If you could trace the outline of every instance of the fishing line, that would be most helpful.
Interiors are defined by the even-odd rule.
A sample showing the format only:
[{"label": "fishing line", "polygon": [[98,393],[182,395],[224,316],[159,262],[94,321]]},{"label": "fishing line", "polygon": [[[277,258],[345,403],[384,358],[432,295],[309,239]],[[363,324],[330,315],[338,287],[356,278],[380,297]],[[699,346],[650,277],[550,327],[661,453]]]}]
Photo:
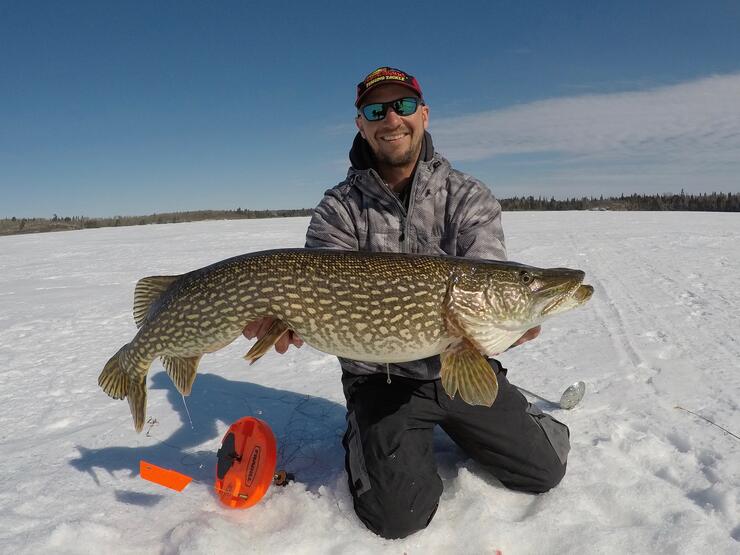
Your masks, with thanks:
[{"label": "fishing line", "polygon": [[184,396],[181,392],[181,397],[190,423],[191,429],[194,430],[192,419]]},{"label": "fishing line", "polygon": [[178,452],[181,456],[180,463],[183,467],[193,467],[197,466],[200,470],[205,466],[201,463],[188,461],[189,458],[194,458],[200,455],[214,455],[215,451],[209,450],[201,450],[193,452],[186,451],[183,447],[170,443],[152,433],[152,429],[159,424],[158,419],[150,417],[147,421],[149,427],[145,433],[146,437],[150,437],[158,443]]},{"label": "fishing line", "polygon": [[675,406],[674,408],[682,410],[698,417],[713,425],[722,430],[728,434],[739,440],[740,440],[739,436],[731,432],[725,428],[719,425],[705,417],[690,410],[684,408],[680,406]]}]

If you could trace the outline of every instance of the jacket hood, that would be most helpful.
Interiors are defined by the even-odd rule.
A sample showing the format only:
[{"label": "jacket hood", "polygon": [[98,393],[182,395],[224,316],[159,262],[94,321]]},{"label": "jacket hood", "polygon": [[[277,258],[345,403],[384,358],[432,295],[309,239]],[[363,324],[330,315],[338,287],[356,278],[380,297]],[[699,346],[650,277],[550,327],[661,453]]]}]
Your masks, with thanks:
[{"label": "jacket hood", "polygon": [[[376,169],[374,156],[367,141],[358,132],[355,137],[349,155],[350,160],[352,167],[356,170],[361,170]],[[431,135],[425,130],[423,138],[420,159],[426,162],[431,161],[434,155],[434,148]]]}]

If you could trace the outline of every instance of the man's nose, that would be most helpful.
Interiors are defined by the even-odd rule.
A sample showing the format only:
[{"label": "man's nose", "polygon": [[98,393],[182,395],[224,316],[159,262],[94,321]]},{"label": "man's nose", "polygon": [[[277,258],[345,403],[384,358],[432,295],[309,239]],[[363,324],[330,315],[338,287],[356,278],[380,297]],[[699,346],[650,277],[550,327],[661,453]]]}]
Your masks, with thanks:
[{"label": "man's nose", "polygon": [[385,119],[387,125],[394,127],[401,123],[401,115],[400,117],[390,105],[386,112]]}]

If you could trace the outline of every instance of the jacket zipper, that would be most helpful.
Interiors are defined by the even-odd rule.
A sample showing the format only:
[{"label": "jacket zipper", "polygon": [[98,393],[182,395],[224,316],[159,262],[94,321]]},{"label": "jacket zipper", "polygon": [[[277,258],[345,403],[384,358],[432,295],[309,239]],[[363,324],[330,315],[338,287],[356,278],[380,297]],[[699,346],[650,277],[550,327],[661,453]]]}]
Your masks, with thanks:
[{"label": "jacket zipper", "polygon": [[394,200],[396,206],[399,210],[401,223],[402,223],[401,235],[399,238],[400,253],[408,253],[409,251],[408,245],[409,245],[408,235],[409,227],[409,214],[410,216],[413,200],[413,187],[416,180],[416,173],[414,176],[411,187],[409,202],[409,208],[408,213],[400,200],[390,189],[384,181],[374,169],[370,169],[370,172],[386,193],[389,196]]}]

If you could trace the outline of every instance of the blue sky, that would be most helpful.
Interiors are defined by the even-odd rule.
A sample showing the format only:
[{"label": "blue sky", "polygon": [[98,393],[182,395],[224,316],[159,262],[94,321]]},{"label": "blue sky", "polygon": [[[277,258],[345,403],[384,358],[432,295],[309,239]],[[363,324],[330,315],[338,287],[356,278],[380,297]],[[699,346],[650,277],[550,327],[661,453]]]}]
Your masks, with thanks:
[{"label": "blue sky", "polygon": [[356,82],[380,64],[403,68],[418,77],[431,111],[430,129],[437,149],[457,167],[485,181],[497,196],[532,195],[557,196],[667,192],[740,191],[740,3],[733,1],[627,1],[351,2],[204,1],[52,2],[0,0],[0,217],[68,215],[111,216],[195,209],[311,207],[346,175],[348,150],[355,132],[353,100]]}]

